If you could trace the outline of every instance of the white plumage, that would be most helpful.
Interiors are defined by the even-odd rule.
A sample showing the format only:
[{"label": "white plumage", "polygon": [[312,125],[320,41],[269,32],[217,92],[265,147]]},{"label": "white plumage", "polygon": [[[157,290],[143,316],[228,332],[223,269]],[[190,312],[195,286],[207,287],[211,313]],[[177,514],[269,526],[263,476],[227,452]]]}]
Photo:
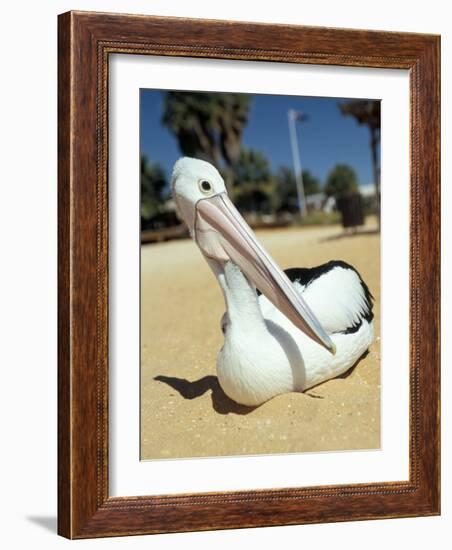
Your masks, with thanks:
[{"label": "white plumage", "polygon": [[354,269],[345,267],[343,263],[334,267],[314,280],[311,284],[305,286],[295,281],[295,286],[313,310],[317,318],[325,330],[330,334],[343,331],[347,328],[359,323],[361,318],[367,314],[369,309],[369,300],[362,285],[360,276]]},{"label": "white plumage", "polygon": [[[220,283],[228,310],[220,323],[226,338],[217,358],[217,372],[220,385],[229,398],[243,405],[256,406],[279,394],[294,391],[301,391],[342,374],[354,365],[373,342],[372,298],[368,288],[354,268],[344,262],[334,261],[312,269],[293,269],[282,272],[265,250],[228,198],[224,182],[217,170],[209,163],[196,159],[182,158],[175,164],[172,182],[173,195],[178,211]],[[263,292],[258,296],[256,286]]]},{"label": "white plumage", "polygon": [[373,322],[369,319],[368,299],[359,275],[352,269],[335,267],[306,286],[294,283],[331,337],[336,347],[335,356],[320,346],[296,327],[263,295],[257,296],[255,290],[235,265],[229,262],[225,267],[224,279],[219,279],[226,297],[228,311],[222,322],[225,338],[224,345],[217,357],[217,372],[221,387],[230,398],[239,403],[250,406],[256,406],[280,394],[293,391],[304,391],[320,383],[340,375],[350,369],[369,347],[374,339]]}]

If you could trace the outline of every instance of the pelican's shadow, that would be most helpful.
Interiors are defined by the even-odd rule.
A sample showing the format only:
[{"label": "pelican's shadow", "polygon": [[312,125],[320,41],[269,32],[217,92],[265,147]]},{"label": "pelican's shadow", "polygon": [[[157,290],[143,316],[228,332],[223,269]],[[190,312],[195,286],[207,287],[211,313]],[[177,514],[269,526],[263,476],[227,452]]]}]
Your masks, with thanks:
[{"label": "pelican's shadow", "polygon": [[[213,408],[218,414],[227,414],[232,413],[240,415],[245,415],[250,413],[256,408],[238,404],[227,396],[222,389],[219,383],[217,376],[212,375],[208,375],[194,381],[190,381],[186,379],[182,378],[158,375],[153,380],[165,383],[179,393],[183,398],[191,400],[201,396],[210,390]],[[266,320],[266,324],[270,333],[282,348],[290,364],[294,385],[294,387],[303,388],[306,376],[304,362],[302,356],[294,339],[289,333],[272,321]]]},{"label": "pelican's shadow", "polygon": [[232,413],[240,415],[246,415],[253,411],[256,407],[250,407],[238,404],[229,398],[220,387],[217,376],[212,375],[208,375],[194,381],[190,381],[186,379],[182,378],[159,375],[153,379],[166,384],[178,392],[183,398],[191,400],[201,396],[210,390],[213,408],[218,413],[223,415]]}]

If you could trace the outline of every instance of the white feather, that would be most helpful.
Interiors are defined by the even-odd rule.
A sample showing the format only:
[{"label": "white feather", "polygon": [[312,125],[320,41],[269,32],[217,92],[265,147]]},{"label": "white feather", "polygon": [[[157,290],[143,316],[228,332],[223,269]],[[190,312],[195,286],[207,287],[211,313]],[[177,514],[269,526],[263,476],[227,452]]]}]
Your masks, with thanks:
[{"label": "white feather", "polygon": [[[331,335],[337,351],[334,356],[303,333],[262,295],[258,299],[252,288],[236,266],[227,263],[222,286],[227,300],[228,314],[222,321],[225,328],[225,343],[218,356],[217,371],[220,385],[228,396],[236,402],[250,406],[256,406],[279,394],[294,391],[304,391],[320,383],[343,374],[362,356],[374,339],[373,324],[363,319],[358,330],[347,334],[340,333],[335,329],[344,330],[356,321],[360,311],[364,312],[366,303],[363,289],[358,276],[354,271],[338,268],[319,278],[306,287],[298,286],[315,314]],[[258,316],[264,323],[256,322]]]},{"label": "white feather", "polygon": [[324,329],[330,334],[342,331],[354,325],[358,324],[360,320],[367,312],[367,306],[366,299],[359,275],[353,270],[337,266],[316,279],[310,284],[303,286],[295,282],[295,285],[313,311]]}]

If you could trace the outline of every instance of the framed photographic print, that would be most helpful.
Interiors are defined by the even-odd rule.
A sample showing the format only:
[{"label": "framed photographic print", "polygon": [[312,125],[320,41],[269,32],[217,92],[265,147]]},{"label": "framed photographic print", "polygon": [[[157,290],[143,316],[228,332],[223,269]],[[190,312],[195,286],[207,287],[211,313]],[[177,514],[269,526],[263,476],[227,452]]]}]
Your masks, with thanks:
[{"label": "framed photographic print", "polygon": [[430,515],[439,513],[439,36],[81,12],[70,12],[59,16],[59,534],[75,538]]}]

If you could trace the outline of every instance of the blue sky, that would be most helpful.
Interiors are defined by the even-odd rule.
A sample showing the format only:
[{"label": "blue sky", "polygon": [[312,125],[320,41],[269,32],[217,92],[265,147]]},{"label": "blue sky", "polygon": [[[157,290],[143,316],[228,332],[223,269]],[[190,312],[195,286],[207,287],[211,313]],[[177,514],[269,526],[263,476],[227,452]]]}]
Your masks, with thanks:
[{"label": "blue sky", "polygon": [[[309,118],[305,121],[297,123],[302,168],[308,170],[319,179],[323,185],[329,171],[338,163],[347,163],[355,169],[360,184],[367,184],[373,182],[368,128],[364,126],[359,126],[352,117],[343,117],[336,104],[344,98],[319,98],[292,96],[254,95],[248,123],[243,135],[242,146],[262,151],[270,161],[272,169],[277,170],[280,165],[292,166],[292,158],[287,119],[287,110],[292,109],[305,113]],[[176,139],[161,123],[164,91],[143,89],[141,93],[141,152],[146,154],[150,160],[160,163],[169,177],[174,162],[181,156]]]}]

